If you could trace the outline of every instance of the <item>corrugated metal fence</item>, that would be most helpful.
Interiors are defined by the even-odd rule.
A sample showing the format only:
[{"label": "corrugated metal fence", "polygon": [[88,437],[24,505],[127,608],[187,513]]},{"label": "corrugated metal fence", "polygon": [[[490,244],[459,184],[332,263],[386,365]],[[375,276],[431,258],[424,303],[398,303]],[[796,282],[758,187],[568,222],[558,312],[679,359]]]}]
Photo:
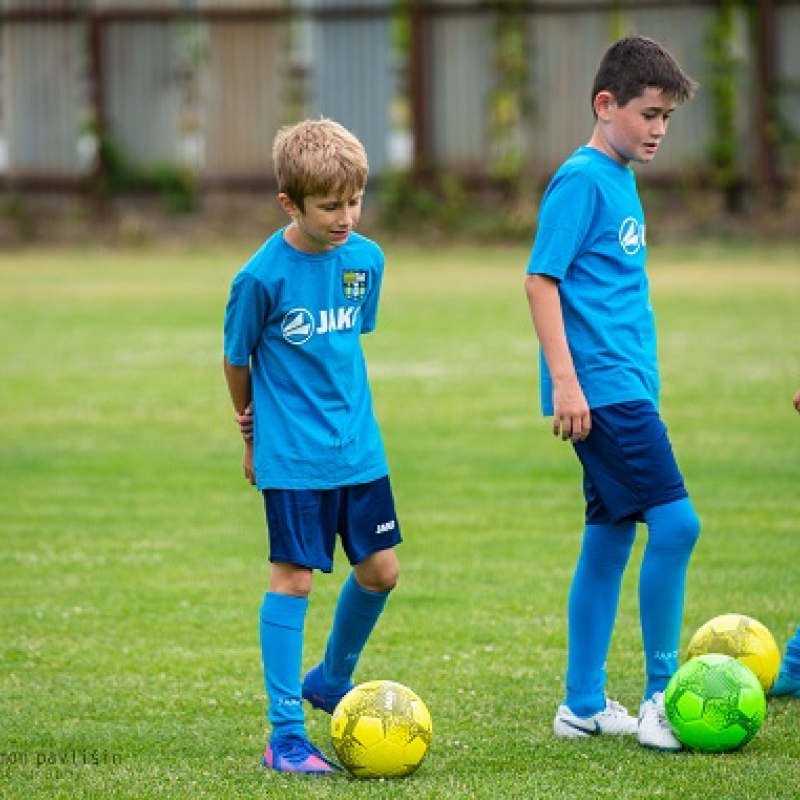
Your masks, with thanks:
[{"label": "corrugated metal fence", "polygon": [[[189,168],[205,186],[240,187],[271,184],[271,141],[278,126],[305,116],[331,116],[351,128],[366,143],[375,177],[392,167],[434,166],[478,178],[488,176],[498,149],[491,108],[498,81],[498,21],[510,13],[519,18],[526,73],[503,144],[518,149],[518,167],[535,178],[548,174],[590,130],[589,86],[600,55],[612,38],[633,31],[661,40],[700,83],[708,83],[706,35],[721,2],[589,2],[573,0],[487,2],[351,0],[0,0],[0,181],[7,188],[85,187],[107,165],[97,158],[99,136],[111,142],[129,165]],[[782,129],[800,132],[800,1],[739,3],[732,58],[738,69],[737,160],[743,177],[756,181],[773,171],[784,176],[794,168],[791,149],[779,147],[770,132],[772,106],[763,96],[778,86]],[[702,172],[713,130],[711,97],[701,91],[698,99],[679,111],[667,146],[652,170],[665,176]]]}]

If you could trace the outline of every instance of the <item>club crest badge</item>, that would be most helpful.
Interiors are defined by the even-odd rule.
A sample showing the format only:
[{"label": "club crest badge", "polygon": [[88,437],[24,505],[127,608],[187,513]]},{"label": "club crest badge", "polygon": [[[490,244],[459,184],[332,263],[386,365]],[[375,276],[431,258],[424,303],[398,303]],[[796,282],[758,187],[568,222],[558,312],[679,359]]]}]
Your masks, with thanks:
[{"label": "club crest badge", "polygon": [[344,295],[348,300],[355,301],[361,300],[367,294],[368,286],[368,272],[365,270],[359,270],[349,269],[342,272],[342,279]]}]

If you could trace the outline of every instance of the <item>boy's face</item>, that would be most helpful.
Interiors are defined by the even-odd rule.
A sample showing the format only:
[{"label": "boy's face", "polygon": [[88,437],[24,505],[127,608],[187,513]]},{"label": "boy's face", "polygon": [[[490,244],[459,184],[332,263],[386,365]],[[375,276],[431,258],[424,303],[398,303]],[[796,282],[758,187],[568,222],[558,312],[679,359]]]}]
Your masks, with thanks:
[{"label": "boy's face", "polygon": [[670,117],[677,104],[673,96],[657,88],[647,87],[642,95],[631,100],[624,106],[619,106],[610,92],[599,92],[595,100],[595,110],[597,114],[597,123],[590,145],[602,151],[621,164],[626,165],[631,161],[645,163],[652,161],[666,133]]},{"label": "boy's face", "polygon": [[294,222],[287,230],[286,237],[290,244],[302,251],[315,253],[326,252],[345,244],[360,218],[364,192],[360,191],[349,197],[310,195],[305,198],[303,211],[283,193],[279,195],[279,201],[286,212]]}]

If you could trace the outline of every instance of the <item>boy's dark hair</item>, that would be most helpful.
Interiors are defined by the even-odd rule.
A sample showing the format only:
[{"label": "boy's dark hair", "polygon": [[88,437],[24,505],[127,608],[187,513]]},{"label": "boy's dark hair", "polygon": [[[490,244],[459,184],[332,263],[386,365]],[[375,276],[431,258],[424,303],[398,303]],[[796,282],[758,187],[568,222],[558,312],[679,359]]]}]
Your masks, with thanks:
[{"label": "boy's dark hair", "polygon": [[592,105],[598,93],[605,90],[611,92],[619,106],[623,106],[633,99],[643,94],[647,88],[657,88],[674,97],[678,103],[691,99],[699,84],[684,72],[670,53],[654,40],[639,35],[632,35],[621,39],[610,46],[602,58],[595,77],[591,97]]}]

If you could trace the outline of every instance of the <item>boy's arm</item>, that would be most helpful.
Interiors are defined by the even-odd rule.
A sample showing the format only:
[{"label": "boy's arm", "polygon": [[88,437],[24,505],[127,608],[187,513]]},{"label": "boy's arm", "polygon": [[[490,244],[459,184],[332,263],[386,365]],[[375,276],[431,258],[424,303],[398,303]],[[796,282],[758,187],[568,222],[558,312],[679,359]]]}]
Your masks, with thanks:
[{"label": "boy's arm", "polygon": [[253,461],[252,412],[252,403],[251,375],[249,366],[237,366],[230,363],[225,356],[223,367],[228,389],[236,414],[236,420],[240,427],[245,443],[243,466],[245,477],[253,486],[256,482]]},{"label": "boy's arm", "polygon": [[243,415],[247,412],[251,402],[251,376],[249,366],[239,366],[231,364],[225,356],[223,366],[229,393],[235,410],[237,415]]},{"label": "boy's arm", "polygon": [[592,425],[589,407],[579,383],[566,336],[557,281],[547,276],[538,274],[528,274],[525,287],[535,329],[553,381],[553,433],[564,440],[581,441],[588,437]]}]

